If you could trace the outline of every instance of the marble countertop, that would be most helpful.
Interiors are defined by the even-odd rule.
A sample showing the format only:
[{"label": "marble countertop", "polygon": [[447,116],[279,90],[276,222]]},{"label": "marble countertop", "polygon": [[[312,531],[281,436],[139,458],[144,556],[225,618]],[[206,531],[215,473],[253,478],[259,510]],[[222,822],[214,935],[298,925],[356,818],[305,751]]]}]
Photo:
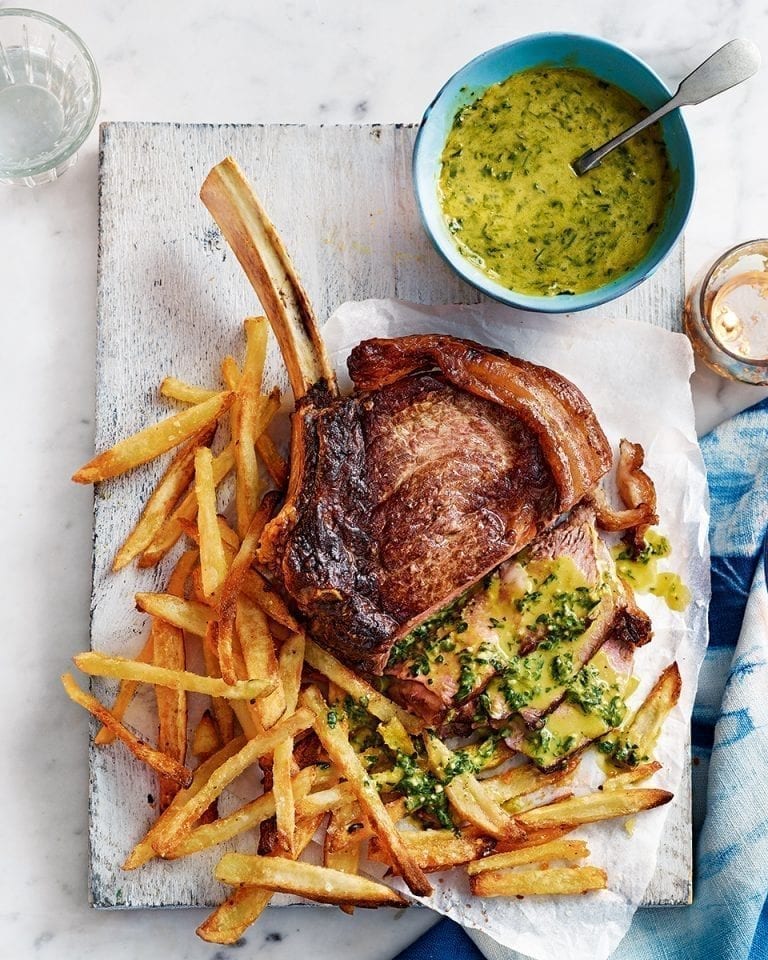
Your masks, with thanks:
[{"label": "marble countertop", "polygon": [[[0,267],[4,340],[0,389],[5,411],[0,504],[0,529],[6,549],[2,575],[7,655],[0,681],[7,730],[3,748],[5,783],[0,795],[4,870],[0,879],[0,956],[126,960],[172,956],[176,960],[233,956],[387,959],[435,921],[426,910],[357,912],[353,920],[332,909],[294,908],[272,911],[247,935],[244,949],[218,949],[195,939],[196,911],[94,912],[87,905],[87,719],[64,699],[58,680],[73,653],[87,646],[90,584],[91,495],[67,478],[91,454],[93,434],[97,188],[97,136],[94,131],[75,166],[61,181],[35,189],[0,187]],[[599,34],[631,48],[672,84],[729,37],[751,36],[768,55],[767,0],[616,3],[612,0],[540,0],[537,4],[392,0],[384,5],[347,0],[274,2],[110,0],[106,5],[80,0],[51,0],[44,9],[79,31],[93,52],[103,80],[101,119],[311,123],[415,121],[446,77],[472,56],[511,37],[552,28]],[[753,81],[687,113],[698,162],[699,190],[686,238],[689,275],[731,243],[766,234],[768,191],[764,168],[768,137],[763,121],[768,89],[768,68]],[[695,399],[702,431],[767,392],[725,383],[707,372],[696,372]]]}]

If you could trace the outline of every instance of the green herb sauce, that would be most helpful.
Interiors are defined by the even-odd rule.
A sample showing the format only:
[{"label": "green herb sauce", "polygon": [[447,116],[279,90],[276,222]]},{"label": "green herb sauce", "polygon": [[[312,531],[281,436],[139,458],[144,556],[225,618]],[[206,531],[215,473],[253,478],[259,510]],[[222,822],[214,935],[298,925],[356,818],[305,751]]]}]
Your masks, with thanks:
[{"label": "green herb sauce", "polygon": [[581,179],[574,174],[569,164],[587,150],[601,144],[648,113],[630,94],[584,71],[567,68],[534,68],[514,75],[493,87],[457,113],[443,151],[439,187],[441,205],[449,229],[462,254],[500,284],[528,295],[553,295],[591,291],[631,270],[650,249],[660,231],[674,185],[664,142],[657,125],[634,137]]}]

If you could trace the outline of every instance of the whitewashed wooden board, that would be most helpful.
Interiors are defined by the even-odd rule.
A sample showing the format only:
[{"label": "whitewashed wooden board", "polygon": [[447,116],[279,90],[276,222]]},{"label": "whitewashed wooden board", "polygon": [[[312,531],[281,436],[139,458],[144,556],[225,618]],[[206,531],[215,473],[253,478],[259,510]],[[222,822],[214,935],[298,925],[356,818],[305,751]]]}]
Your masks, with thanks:
[{"label": "whitewashed wooden board", "polygon": [[[398,125],[318,127],[112,123],[101,127],[96,416],[96,448],[103,449],[146,424],[147,412],[155,409],[158,419],[170,411],[158,400],[157,385],[167,373],[205,384],[217,384],[219,358],[242,350],[241,318],[258,311],[254,295],[197,196],[209,168],[229,153],[237,158],[253,182],[292,255],[321,321],[344,301],[390,296],[423,303],[476,303],[481,297],[451,272],[433,250],[419,223],[411,190],[410,166],[415,127]],[[122,749],[90,749],[90,862],[92,903],[98,907],[208,906],[223,899],[226,890],[209,878],[219,852],[174,863],[154,862],[133,873],[122,873],[120,864],[154,817],[155,779]],[[139,571],[132,567],[114,576],[109,568],[116,549],[134,522],[163,465],[155,464],[98,487],[95,498],[91,645],[94,649],[132,655],[140,648],[148,624],[132,607],[135,591],[161,589],[169,568]],[[670,813],[656,874],[645,899],[648,906],[688,903],[691,895],[690,777],[686,776]],[[684,295],[683,253],[680,245],[653,278],[621,300],[601,308],[603,314],[647,321],[669,329],[679,329]],[[273,341],[266,370],[269,381],[285,385],[282,366]],[[96,695],[112,697],[114,684],[94,680]],[[584,314],[573,322],[589,322]]]}]

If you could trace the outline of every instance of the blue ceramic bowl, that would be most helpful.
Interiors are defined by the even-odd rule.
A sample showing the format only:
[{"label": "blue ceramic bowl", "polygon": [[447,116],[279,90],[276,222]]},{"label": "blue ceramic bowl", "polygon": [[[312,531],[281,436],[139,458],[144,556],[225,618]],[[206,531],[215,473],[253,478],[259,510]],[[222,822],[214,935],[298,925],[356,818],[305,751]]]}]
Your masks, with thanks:
[{"label": "blue ceramic bowl", "polygon": [[413,174],[416,196],[423,223],[437,250],[464,279],[484,293],[511,306],[539,312],[560,313],[587,309],[621,296],[651,275],[671,250],[681,235],[689,215],[694,194],[695,172],[691,141],[679,110],[662,120],[662,130],[676,187],[667,209],[663,226],[652,247],[636,267],[607,284],[586,293],[554,296],[532,296],[514,291],[494,281],[462,255],[450,235],[441,210],[438,194],[441,154],[457,111],[480,96],[490,86],[520,71],[542,65],[581,68],[625,90],[653,111],[672,94],[649,67],[629,52],[602,39],[577,34],[544,33],[525,37],[500,46],[477,57],[457,72],[444,86],[425,112],[414,149]]}]

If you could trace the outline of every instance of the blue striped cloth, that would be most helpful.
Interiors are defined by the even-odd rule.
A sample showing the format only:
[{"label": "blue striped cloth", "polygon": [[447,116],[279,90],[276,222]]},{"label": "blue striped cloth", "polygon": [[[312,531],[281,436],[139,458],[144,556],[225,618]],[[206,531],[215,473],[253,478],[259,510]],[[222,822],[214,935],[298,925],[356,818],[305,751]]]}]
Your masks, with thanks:
[{"label": "blue striped cloth", "polygon": [[[712,598],[710,612],[710,643],[702,669],[693,717],[693,747],[694,831],[696,850],[693,905],[689,907],[638,910],[630,930],[614,954],[612,960],[768,960],[768,660],[768,413],[767,399],[718,427],[700,442],[708,472],[711,500]],[[523,960],[521,955],[479,936],[480,950],[454,922],[444,919],[398,956],[397,960]]]}]

